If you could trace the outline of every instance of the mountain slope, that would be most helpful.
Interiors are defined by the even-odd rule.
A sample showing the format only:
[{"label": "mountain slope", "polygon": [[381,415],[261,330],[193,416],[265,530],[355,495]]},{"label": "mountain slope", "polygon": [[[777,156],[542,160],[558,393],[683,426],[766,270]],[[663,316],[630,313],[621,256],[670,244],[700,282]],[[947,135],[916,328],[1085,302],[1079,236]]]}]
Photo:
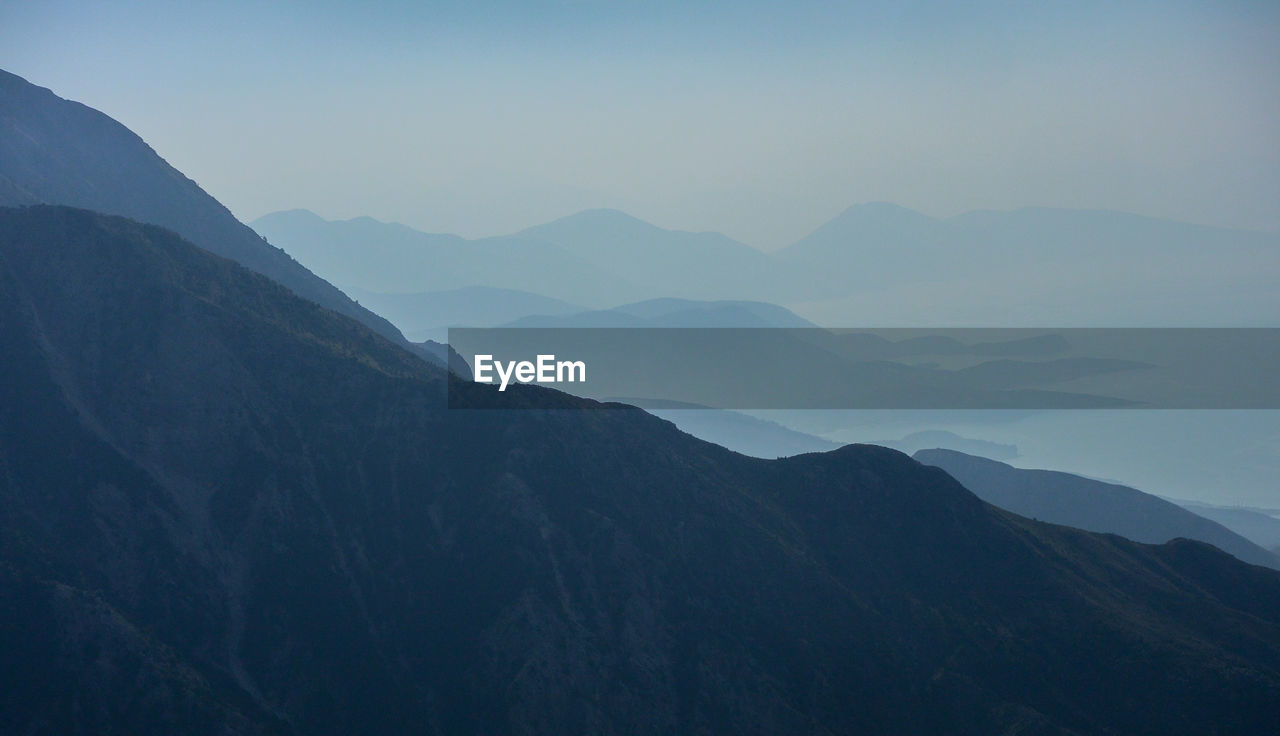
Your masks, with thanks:
[{"label": "mountain slope", "polygon": [[[92,589],[123,623],[156,644],[126,646],[151,663],[172,652],[171,679],[198,678],[191,716],[94,667],[95,651],[68,646],[65,634],[31,643],[41,657],[62,646],[64,667],[106,702],[134,703],[144,722],[179,723],[173,731],[364,733],[1260,733],[1280,718],[1280,575],[1186,540],[1154,547],[1025,520],[983,503],[942,472],[884,448],[855,446],[778,461],[754,460],[700,441],[637,409],[610,409],[527,386],[505,395],[526,410],[444,409],[444,374],[356,324],[156,228],[64,207],[0,212],[0,562],[19,572],[0,576],[0,600],[27,600],[14,580],[36,580],[43,590]],[[111,724],[56,692],[45,701],[14,701],[4,717],[30,731],[49,707],[78,715],[73,730],[102,732]],[[22,667],[21,631],[0,627],[0,672]],[[483,406],[499,397],[490,387],[458,382],[459,401]]]},{"label": "mountain slope", "polygon": [[1222,549],[1251,564],[1280,568],[1280,558],[1219,524],[1160,498],[1128,487],[1055,471],[1017,469],[1004,463],[951,450],[928,449],[916,452],[913,457],[921,463],[942,468],[985,501],[1024,516],[1092,531],[1117,534],[1139,542],[1162,543],[1179,537],[1202,541]]},{"label": "mountain slope", "polygon": [[284,285],[301,296],[361,322],[390,339],[400,339],[399,333],[389,322],[355,304],[341,292],[262,239],[192,181],[166,163],[143,140],[107,115],[78,103],[66,100],[0,69],[0,207],[43,203],[68,205],[118,215],[166,227],[208,251],[233,260]]}]

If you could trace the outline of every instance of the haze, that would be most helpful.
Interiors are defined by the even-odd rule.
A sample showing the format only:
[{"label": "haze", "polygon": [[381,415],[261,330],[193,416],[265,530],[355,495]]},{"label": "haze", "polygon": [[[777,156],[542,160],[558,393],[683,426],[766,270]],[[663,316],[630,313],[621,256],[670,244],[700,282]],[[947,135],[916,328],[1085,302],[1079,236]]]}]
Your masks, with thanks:
[{"label": "haze", "polygon": [[204,3],[195,9],[162,3],[56,2],[0,5],[0,66],[106,112],[131,128],[246,221],[275,210],[303,206],[333,219],[364,215],[472,237],[504,233],[589,207],[615,207],[667,228],[719,231],[766,250],[792,242],[855,201],[889,200],[935,216],[1027,206],[1103,208],[1246,229],[1280,230],[1280,11],[1273,3],[1078,3],[1055,9],[983,1],[962,9],[934,3],[776,3],[710,2],[382,3],[368,10],[334,3]]}]

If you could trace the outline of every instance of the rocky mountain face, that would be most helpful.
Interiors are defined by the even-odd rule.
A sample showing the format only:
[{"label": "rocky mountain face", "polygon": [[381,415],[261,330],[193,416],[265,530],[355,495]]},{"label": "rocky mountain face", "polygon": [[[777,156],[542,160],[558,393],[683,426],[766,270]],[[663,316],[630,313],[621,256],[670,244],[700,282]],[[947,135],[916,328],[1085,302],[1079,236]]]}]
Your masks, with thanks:
[{"label": "rocky mountain face", "polygon": [[[750,459],[691,437],[639,410],[601,406],[530,386],[503,395],[529,408],[446,409],[446,374],[361,325],[159,228],[80,210],[44,206],[0,211],[0,680],[0,731],[24,733],[1010,733],[1081,734],[1264,733],[1280,718],[1280,573],[1242,563],[1207,545],[1180,539],[1157,547],[1031,521],[985,504],[945,473],[883,448],[857,446],[774,461]],[[460,383],[458,400],[479,407],[496,400],[491,387]]]}]

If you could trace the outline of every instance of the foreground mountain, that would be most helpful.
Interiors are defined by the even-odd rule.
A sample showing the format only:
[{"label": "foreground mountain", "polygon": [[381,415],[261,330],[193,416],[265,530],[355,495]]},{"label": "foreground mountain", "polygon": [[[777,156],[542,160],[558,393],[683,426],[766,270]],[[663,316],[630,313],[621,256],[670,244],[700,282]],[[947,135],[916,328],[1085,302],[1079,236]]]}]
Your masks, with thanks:
[{"label": "foreground mountain", "polygon": [[230,211],[157,155],[142,139],[106,114],[63,98],[0,69],[0,208],[41,203],[69,205],[123,216],[169,228],[200,247],[233,260],[288,287],[292,291],[331,310],[354,318],[386,337],[399,340],[399,331],[384,319],[357,305],[334,286],[312,273],[234,218]]},{"label": "foreground mountain", "polygon": [[[693,438],[636,409],[607,409],[541,389],[512,390],[508,399],[543,409],[449,410],[442,407],[446,376],[350,319],[325,311],[274,283],[153,227],[65,207],[0,211],[0,648],[2,729],[8,732],[359,733],[1264,733],[1280,718],[1280,575],[1186,539],[1155,547],[1030,521],[983,503],[944,473],[882,448],[855,446],[778,461],[753,460]],[[459,382],[459,401],[485,404],[499,396],[488,387]]]},{"label": "foreground mountain", "polygon": [[1280,569],[1280,558],[1220,524],[1158,497],[1124,486],[1057,471],[1019,469],[994,460],[945,449],[925,449],[912,455],[918,462],[943,469],[985,501],[1023,516],[1092,531],[1117,534],[1139,542],[1162,543],[1177,538],[1195,539],[1215,546],[1249,563]]}]

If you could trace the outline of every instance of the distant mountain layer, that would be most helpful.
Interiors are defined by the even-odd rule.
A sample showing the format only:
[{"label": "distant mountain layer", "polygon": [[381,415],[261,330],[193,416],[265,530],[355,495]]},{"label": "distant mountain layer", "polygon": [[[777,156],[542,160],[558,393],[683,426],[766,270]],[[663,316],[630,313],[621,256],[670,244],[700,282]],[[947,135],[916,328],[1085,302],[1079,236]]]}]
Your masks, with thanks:
[{"label": "distant mountain layer", "polygon": [[805,292],[792,299],[775,299],[820,324],[841,325],[861,315],[874,315],[879,325],[944,324],[948,325],[1231,326],[1280,326],[1280,293],[1272,287],[1280,277],[1280,234],[1213,228],[1116,212],[1040,208],[973,212],[949,218],[933,218],[885,202],[855,205],[776,255],[782,270],[806,274]]},{"label": "distant mountain layer", "polygon": [[[1280,721],[1280,572],[1244,564],[1203,543],[1181,540],[1154,547],[1029,520],[984,503],[943,472],[883,448],[855,446],[776,461],[754,460],[693,438],[641,410],[600,407],[543,389],[522,386],[504,396],[527,410],[444,408],[445,372],[273,282],[151,226],[65,207],[0,210],[0,730],[17,733],[380,734],[648,733],[1259,734]],[[484,406],[498,399],[491,387],[460,382],[459,406]]]},{"label": "distant mountain layer", "polygon": [[65,99],[0,69],[0,206],[17,206],[41,203],[69,205],[123,216],[169,228],[199,246],[276,280],[301,296],[334,311],[354,318],[392,340],[403,340],[398,330],[384,319],[355,304],[331,284],[313,274],[280,249],[271,246],[201,188],[165,162],[146,143],[122,125],[99,111]]},{"label": "distant mountain layer", "polygon": [[470,241],[451,235],[431,235],[365,218],[333,222],[304,211],[276,212],[252,225],[318,273],[343,286],[383,292],[417,292],[479,286],[526,291],[600,310],[636,300],[671,298],[705,301],[758,301],[784,305],[809,320],[832,327],[943,325],[1275,326],[1280,324],[1280,295],[1272,286],[1280,276],[1280,235],[1206,227],[1113,212],[1042,209],[973,213],[940,220],[892,205],[874,203],[853,206],[796,243],[776,253],[763,253],[717,233],[692,233],[662,229],[615,210],[589,210],[504,237]]},{"label": "distant mountain layer", "polygon": [[1280,517],[1252,509],[1216,506],[1182,501],[1177,503],[1190,511],[1220,524],[1263,548],[1274,550],[1280,547]]},{"label": "distant mountain layer", "polygon": [[650,413],[672,422],[683,431],[699,438],[749,456],[769,459],[813,452],[824,452],[837,449],[840,445],[819,437],[792,430],[779,424],[737,412],[692,408],[651,408]]},{"label": "distant mountain layer", "polygon": [[787,271],[780,271],[771,256],[719,233],[711,232],[696,233],[663,229],[616,210],[601,209],[585,211],[521,231],[520,235],[550,242],[605,270],[620,274],[646,289],[645,297],[668,297],[703,300],[774,300],[775,296],[793,291],[798,285]]},{"label": "distant mountain layer", "polygon": [[921,463],[941,468],[985,501],[1027,517],[1092,531],[1117,534],[1143,543],[1163,543],[1176,538],[1194,539],[1211,544],[1249,563],[1280,569],[1280,558],[1221,525],[1153,495],[1128,487],[1055,471],[1017,469],[1004,463],[950,450],[927,449],[916,452],[913,457]]},{"label": "distant mountain layer", "polygon": [[781,328],[814,327],[812,323],[779,306],[761,302],[723,300],[717,301],[698,301],[683,299],[663,298],[622,305],[606,310],[594,310],[557,314],[535,314],[512,321],[502,326],[550,328],[557,327],[661,327],[684,328],[715,327],[729,328],[748,327],[777,327]]},{"label": "distant mountain layer", "polygon": [[443,340],[449,327],[490,327],[504,324],[528,315],[544,315],[553,316],[575,314],[586,310],[581,306],[524,291],[481,286],[473,286],[439,291],[408,293],[381,293],[350,287],[345,291],[361,304],[384,316],[399,327],[410,340],[434,339]]},{"label": "distant mountain layer", "polygon": [[282,247],[310,269],[341,287],[369,292],[408,293],[448,290],[477,286],[528,292],[593,308],[641,298],[647,293],[624,274],[601,267],[555,244],[523,235],[469,241],[458,236],[422,233],[402,225],[384,223],[365,217],[342,221],[327,221],[303,209],[270,214],[251,222],[254,229]]},{"label": "distant mountain layer", "polygon": [[1014,445],[1004,444],[961,436],[953,432],[944,430],[920,430],[908,434],[899,440],[874,441],[870,443],[888,447],[912,455],[922,450],[945,449],[997,460],[1010,460],[1018,457],[1018,448]]}]

